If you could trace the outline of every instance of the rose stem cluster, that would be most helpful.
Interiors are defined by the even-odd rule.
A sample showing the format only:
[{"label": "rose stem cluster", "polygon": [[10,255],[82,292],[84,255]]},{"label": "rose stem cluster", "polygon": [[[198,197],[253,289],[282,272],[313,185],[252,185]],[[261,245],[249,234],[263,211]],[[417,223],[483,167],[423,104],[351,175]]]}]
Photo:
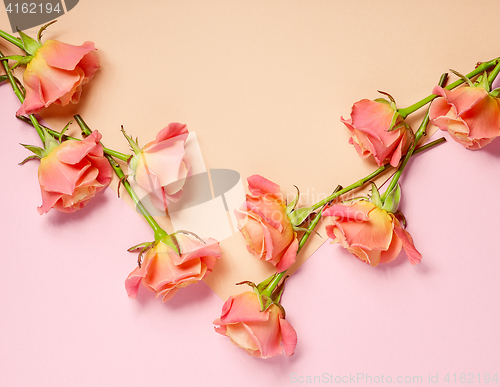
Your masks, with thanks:
[{"label": "rose stem cluster", "polygon": [[[376,170],[364,178],[356,182],[345,188],[338,186],[330,196],[312,206],[311,209],[315,210],[319,209],[319,211],[310,224],[299,242],[298,253],[304,245],[309,237],[312,231],[320,220],[322,211],[328,203],[334,200],[344,194],[356,188],[361,187],[380,174],[391,167],[389,162]],[[429,114],[427,112],[417,132],[411,146],[393,177],[388,187],[381,198],[383,201],[396,185],[403,171],[412,155],[417,154],[434,146],[446,141],[443,137],[416,149],[417,144],[424,134],[429,121]],[[274,274],[272,279],[269,284],[261,294],[270,297],[274,290],[285,275],[286,270],[278,274]],[[447,79],[447,74],[443,74],[440,79],[438,84],[443,87]],[[487,68],[490,68],[496,61],[488,62]],[[461,83],[455,82],[457,86]],[[415,103],[413,107],[418,106]],[[422,108],[425,104],[420,106]],[[429,99],[427,98],[421,101]]]},{"label": "rose stem cluster", "polygon": [[[311,222],[299,242],[298,253],[307,241],[311,233],[319,222],[321,218],[321,212],[326,205],[340,196],[364,185],[385,171],[393,167],[388,162],[370,174],[347,187],[343,188],[339,185],[332,194],[328,197],[312,206],[311,208],[315,210],[321,209]],[[269,297],[277,286],[287,271],[283,271],[282,273],[274,274],[262,282],[266,282],[269,278],[274,277],[266,288],[262,294]],[[415,149],[409,157],[419,154],[440,144],[446,142],[446,138],[440,138],[427,144]]]},{"label": "rose stem cluster", "polygon": [[24,51],[24,48],[20,39],[13,36],[1,30],[0,31],[0,37],[4,38],[6,40],[15,45]]},{"label": "rose stem cluster", "polygon": [[[313,219],[308,226],[307,229],[301,238],[299,243],[297,254],[305,244],[314,229],[319,222],[322,216],[322,212],[323,208],[328,204],[326,202],[321,208]],[[274,290],[279,284],[282,278],[284,277],[287,270],[280,273],[272,275],[274,277],[269,284],[261,294],[270,298]],[[343,188],[339,184],[333,193],[335,193],[339,191]]]},{"label": "rose stem cluster", "polygon": [[[331,195],[315,204],[311,207],[315,210],[324,206],[330,202],[343,195],[357,188],[361,187],[385,171],[393,167],[388,163],[380,167],[370,174],[354,183],[342,189],[331,194]],[[413,156],[432,148],[437,145],[446,142],[446,138],[440,138],[420,147],[415,149],[411,156]]]},{"label": "rose stem cluster", "polygon": [[[413,141],[398,169],[394,175],[389,185],[381,197],[382,202],[385,201],[387,196],[396,186],[402,173],[406,166],[410,158],[415,150],[416,145],[420,140],[425,133],[426,128],[429,122],[429,109],[425,115],[419,128],[415,134]],[[442,88],[446,83],[448,75],[449,74],[445,73],[441,77],[438,83]]]},{"label": "rose stem cluster", "polygon": [[[497,66],[493,72],[497,74],[490,74],[491,80],[493,80],[500,70],[498,66],[500,63],[500,58],[496,58],[487,62],[484,62],[479,65],[472,71],[465,76],[470,79],[486,71],[495,66]],[[433,101],[439,95],[431,94],[425,98],[406,108],[402,109],[397,109],[404,119],[405,118],[412,113],[416,111],[427,104]],[[460,79],[447,86],[443,89],[451,90],[455,88],[464,83],[464,79]]]},{"label": "rose stem cluster", "polygon": [[[114,157],[127,162],[130,156],[103,147],[107,158],[110,164],[135,204],[137,209],[144,217],[154,232],[155,240],[159,240],[168,236],[167,232],[163,230],[155,220],[149,213],[142,203],[126,178],[124,173],[120,166],[113,158]],[[8,65],[7,60],[3,59],[4,55],[0,51],[0,57],[10,84],[21,103],[24,101],[24,96],[17,83]],[[61,133],[55,131],[40,124],[34,115],[30,115],[29,121],[34,127],[43,143],[46,135],[51,135],[57,137],[61,137]],[[79,115],[76,115],[75,118],[81,129],[84,134],[88,135],[92,133],[90,129]],[[63,139],[79,140],[79,139],[63,135]],[[29,120],[21,116],[20,118],[25,121]],[[174,246],[176,250],[178,246]]]},{"label": "rose stem cluster", "polygon": [[[131,186],[122,169],[119,164],[115,161],[111,155],[106,154],[106,158],[107,158],[111,166],[120,180],[122,184],[134,202],[138,211],[142,214],[154,232],[154,236],[156,241],[160,240],[168,236],[167,232],[163,230],[143,205],[138,196]],[[93,132],[91,130],[81,117],[80,115],[75,115],[74,117],[76,121],[85,135],[89,135]]]},{"label": "rose stem cluster", "polygon": [[[130,159],[130,155],[125,154],[105,147],[103,145],[103,150],[105,154],[126,162]],[[52,136],[59,138],[61,136],[62,140],[75,140],[80,141],[80,139],[64,134],[62,136],[61,133],[41,124],[39,125]],[[23,116],[18,116],[17,118],[25,122],[32,124],[30,120]]]},{"label": "rose stem cluster", "polygon": [[[428,121],[428,116],[427,114],[415,135],[415,140],[413,145],[407,153],[404,159],[389,186],[386,190],[383,197],[396,185],[399,178],[410,157],[434,146],[441,142],[445,142],[444,138],[431,142],[421,147],[415,149],[415,146],[424,134]],[[391,167],[390,164],[385,164],[366,177],[351,185],[333,194],[321,201],[310,207],[314,210],[323,206],[327,203],[348,192],[363,185]],[[490,61],[482,63],[474,70],[466,75],[468,79],[474,77],[485,71],[495,67],[488,79],[491,82],[500,71],[500,57]],[[402,109],[397,110],[404,118],[434,100],[439,96],[432,94],[409,107]],[[464,80],[460,79],[443,88],[451,90],[462,84]],[[439,82],[441,86],[446,80],[446,76],[444,73]]]},{"label": "rose stem cluster", "polygon": [[[29,123],[34,126],[42,142],[44,141],[46,133],[55,137],[59,138],[60,133],[45,126],[40,124],[37,119],[35,115],[29,115],[29,119],[23,116],[18,116],[18,118],[24,121]],[[11,85],[13,90],[15,94],[18,98],[21,103],[25,102],[24,101],[24,96],[22,91],[19,87],[17,82],[12,73],[12,71],[9,67],[6,59],[2,59],[4,56],[0,50],[0,60],[2,63],[6,73],[7,79]],[[110,155],[123,161],[128,161],[130,156],[104,147],[103,146],[103,150],[106,155]],[[79,139],[65,135],[61,136],[65,140],[79,140]]]},{"label": "rose stem cluster", "polygon": [[[16,81],[8,64],[8,60],[4,58],[3,54],[0,50],[0,60],[5,70],[8,80],[12,87],[14,92],[22,104],[24,101],[24,96]],[[32,124],[35,128],[43,143],[45,139],[45,132],[34,115],[32,114],[28,116]]]}]

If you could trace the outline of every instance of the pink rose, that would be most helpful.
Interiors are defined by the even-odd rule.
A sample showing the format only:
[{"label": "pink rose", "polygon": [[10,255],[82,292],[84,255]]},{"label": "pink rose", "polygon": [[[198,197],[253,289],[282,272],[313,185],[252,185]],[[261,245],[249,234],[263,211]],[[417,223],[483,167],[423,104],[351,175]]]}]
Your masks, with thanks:
[{"label": "pink rose", "polygon": [[415,248],[410,234],[402,228],[400,223],[394,214],[388,212],[365,200],[360,200],[350,204],[339,204],[333,205],[323,211],[323,216],[332,216],[333,225],[328,225],[326,229],[327,235],[361,260],[374,267],[381,263],[386,263],[395,259],[403,247],[411,264],[418,264],[421,260],[421,255]]},{"label": "pink rose", "polygon": [[70,102],[78,104],[83,86],[91,80],[99,68],[99,62],[95,50],[94,42],[86,42],[80,46],[75,46],[48,39],[36,52],[33,59],[28,63],[23,76],[26,93],[25,100],[16,115],[32,114],[37,112],[53,103],[65,106]]},{"label": "pink rose", "polygon": [[188,130],[186,125],[178,123],[170,123],[167,127],[160,131],[156,137],[155,141],[149,143],[133,156],[129,164],[132,171],[132,175],[141,188],[150,194],[151,202],[158,208],[162,210],[166,209],[170,201],[176,202],[180,199],[184,185],[191,172],[191,166],[189,157],[185,154],[185,144],[188,134]]},{"label": "pink rose", "polygon": [[52,208],[65,212],[73,212],[84,207],[95,194],[105,188],[110,183],[112,176],[112,169],[107,160],[103,155],[103,149],[99,142],[102,135],[95,131],[82,141],[72,140],[65,141],[51,150],[41,160],[38,172],[38,176],[43,202],[37,211],[41,214],[47,213]]},{"label": "pink rose", "polygon": [[158,241],[146,252],[142,264],[131,272],[124,283],[129,297],[135,299],[141,283],[148,289],[156,293],[156,297],[161,297],[164,303],[174,296],[178,290],[202,279],[211,272],[217,260],[221,255],[219,244],[216,240],[209,238],[202,241],[191,235],[176,233],[175,238],[180,251],[180,255],[165,241]]},{"label": "pink rose", "polygon": [[295,262],[298,246],[297,236],[286,212],[286,206],[278,185],[258,175],[248,177],[250,195],[246,195],[246,201],[242,208],[235,212],[239,225],[240,230],[245,238],[248,250],[258,258],[269,262],[275,266],[278,272],[286,270]]},{"label": "pink rose", "polygon": [[431,122],[442,130],[447,130],[454,140],[458,142],[468,149],[475,150],[479,149],[493,141],[496,137],[500,136],[500,100],[491,96],[484,88],[467,86],[462,87],[449,91],[437,85],[433,91],[434,94],[442,96],[432,103],[429,114]]},{"label": "pink rose", "polygon": [[[407,150],[411,142],[411,138],[409,134],[410,129],[402,117],[397,111],[394,104],[364,99],[355,103],[352,108],[350,120],[346,120],[341,116],[341,120],[352,133],[348,143],[353,145],[360,156],[364,158],[373,155],[378,165],[380,166],[389,161],[392,166],[397,166],[402,156]],[[392,125],[395,130],[389,131]]]},{"label": "pink rose", "polygon": [[[252,356],[264,358],[268,358],[282,353],[284,347],[287,356],[293,355],[297,341],[297,336],[295,330],[284,318],[283,311],[275,304],[271,304],[265,311],[261,312],[258,297],[254,292],[246,292],[239,295],[230,297],[223,306],[221,317],[213,322],[216,326],[215,331],[230,338],[233,343],[239,347],[244,349]],[[283,343],[283,348],[280,344]]]}]

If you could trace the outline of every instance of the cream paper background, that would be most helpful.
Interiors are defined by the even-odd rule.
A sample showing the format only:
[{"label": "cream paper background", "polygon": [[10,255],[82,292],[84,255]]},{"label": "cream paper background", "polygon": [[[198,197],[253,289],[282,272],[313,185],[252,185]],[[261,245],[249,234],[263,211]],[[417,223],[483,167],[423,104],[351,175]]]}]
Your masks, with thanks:
[{"label": "cream paper background", "polygon": [[[76,113],[80,113],[91,127],[100,131],[107,147],[126,152],[128,147],[119,130],[121,125],[143,145],[151,140],[170,122],[184,122],[196,134],[207,169],[224,168],[239,171],[244,182],[251,174],[260,174],[279,184],[285,194],[292,195],[296,184],[303,193],[303,204],[316,202],[326,196],[339,184],[346,186],[374,169],[376,164],[359,158],[353,148],[347,144],[348,132],[340,122],[340,116],[348,117],[352,103],[363,98],[377,99],[379,89],[391,93],[402,108],[430,94],[440,75],[450,67],[462,73],[468,73],[478,60],[487,61],[499,55],[497,20],[500,2],[483,0],[477,9],[474,1],[304,1],[290,0],[190,1],[105,1],[83,0],[46,32],[43,37],[79,45],[87,39],[96,43],[102,68],[93,81],[85,87],[80,104],[63,108],[53,107],[42,114],[52,127],[59,129]],[[223,299],[234,293],[246,290],[233,284],[242,280],[260,281],[273,272],[273,267],[257,261],[247,252],[241,235],[237,234],[222,241],[223,257],[206,283]],[[323,238],[313,236],[300,255],[293,271],[326,240],[322,227],[318,228]],[[0,11],[0,26],[9,26],[6,14]],[[162,218],[162,224],[171,231],[169,220]],[[0,48],[6,53],[8,46],[2,42]],[[130,240],[131,246],[143,241]],[[37,29],[26,31],[34,36]]]}]

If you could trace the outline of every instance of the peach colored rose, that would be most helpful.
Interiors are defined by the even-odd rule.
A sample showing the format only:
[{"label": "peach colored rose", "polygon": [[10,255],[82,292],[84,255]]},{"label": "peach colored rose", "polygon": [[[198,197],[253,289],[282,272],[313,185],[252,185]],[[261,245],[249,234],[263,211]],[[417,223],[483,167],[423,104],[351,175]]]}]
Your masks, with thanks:
[{"label": "peach colored rose", "polygon": [[95,50],[94,42],[86,42],[80,46],[75,46],[53,40],[47,40],[36,52],[33,59],[28,63],[23,76],[24,84],[26,91],[26,97],[16,115],[32,114],[37,112],[53,103],[65,106],[70,102],[78,103],[82,91],[82,87],[92,79],[99,68],[99,62]]},{"label": "peach colored rose", "polygon": [[269,262],[275,266],[278,272],[286,270],[295,262],[298,246],[297,236],[286,212],[286,206],[278,185],[258,175],[248,177],[250,195],[246,195],[246,201],[240,210],[235,211],[240,230],[245,238],[248,250],[258,258]]},{"label": "peach colored rose", "polygon": [[323,216],[332,217],[333,225],[327,225],[326,229],[327,235],[361,260],[373,266],[394,260],[399,254],[403,247],[411,264],[418,264],[421,260],[421,255],[415,248],[410,234],[402,228],[400,223],[394,214],[388,212],[365,200],[361,200],[350,204],[337,204],[323,210]]},{"label": "peach colored rose", "polygon": [[[216,326],[215,331],[230,338],[233,343],[239,347],[244,349],[252,356],[264,358],[268,358],[282,353],[283,347],[287,356],[293,355],[297,341],[297,336],[295,330],[284,318],[282,311],[277,305],[273,304],[261,313],[258,297],[254,292],[246,292],[239,295],[230,297],[224,304],[221,317],[213,322]],[[283,342],[283,346],[279,345]]]},{"label": "peach colored rose", "polygon": [[476,150],[481,148],[493,141],[496,137],[500,136],[500,100],[491,96],[484,88],[467,86],[461,87],[450,91],[436,85],[432,93],[442,96],[434,100],[431,106],[429,114],[431,122],[442,130],[448,131],[454,140],[458,142],[468,149]]},{"label": "peach colored rose", "polygon": [[64,212],[73,212],[84,207],[95,194],[105,188],[110,183],[112,176],[112,169],[107,160],[103,155],[103,149],[99,142],[102,135],[95,131],[82,141],[72,140],[65,141],[53,149],[41,160],[38,172],[38,176],[43,202],[37,211],[41,214],[47,213],[52,208]]},{"label": "peach colored rose", "polygon": [[180,255],[170,246],[162,241],[155,242],[154,246],[146,252],[141,266],[133,270],[124,282],[129,297],[135,299],[141,283],[148,289],[156,293],[156,298],[161,297],[164,303],[174,296],[179,289],[199,281],[211,272],[217,260],[221,255],[219,244],[216,240],[209,238],[202,241],[191,235],[176,233],[175,237],[180,251]]},{"label": "peach colored rose", "polygon": [[151,202],[158,208],[162,210],[166,209],[170,201],[176,202],[180,199],[184,185],[191,172],[191,166],[189,157],[185,154],[185,144],[188,134],[188,130],[186,125],[178,123],[170,123],[167,127],[160,131],[154,141],[149,143],[138,153],[132,158],[129,164],[132,171],[132,175],[141,188],[150,194]]},{"label": "peach colored rose", "polygon": [[[388,103],[364,99],[355,103],[352,108],[350,119],[346,120],[341,116],[341,120],[351,132],[349,143],[353,145],[361,157],[365,158],[372,155],[379,166],[389,161],[392,166],[397,166],[402,156],[410,146],[411,140],[409,132],[410,129],[392,105]],[[396,129],[391,131],[391,122]],[[397,114],[395,121],[393,119],[395,114]]]}]

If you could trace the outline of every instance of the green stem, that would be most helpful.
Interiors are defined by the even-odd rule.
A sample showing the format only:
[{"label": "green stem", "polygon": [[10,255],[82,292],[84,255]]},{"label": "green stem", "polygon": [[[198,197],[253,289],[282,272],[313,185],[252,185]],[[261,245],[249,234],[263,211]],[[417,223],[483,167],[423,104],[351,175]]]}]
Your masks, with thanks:
[{"label": "green stem", "polygon": [[[347,187],[333,194],[321,201],[312,206],[314,210],[317,209],[332,201],[338,197],[350,191],[362,186],[376,177],[393,166],[387,163],[376,170],[367,176],[361,179]],[[443,137],[439,139],[431,142],[423,146],[418,148],[413,152],[412,156],[413,156],[431,148],[446,141]]]},{"label": "green stem", "polygon": [[488,83],[491,90],[491,86],[493,82],[499,73],[500,71],[500,62],[499,62],[492,71],[489,75],[488,78]]},{"label": "green stem", "polygon": [[[343,189],[339,185],[329,197],[313,205],[313,209],[321,209],[307,228],[310,231],[306,231],[299,241],[299,247],[297,253],[304,246],[310,235],[320,220],[322,215],[322,211],[327,204],[336,198],[354,189],[362,186],[378,175],[391,167],[390,163],[382,166],[369,175],[353,184]],[[262,293],[262,295],[271,296],[273,291],[279,284],[282,279],[285,275],[286,271],[277,274],[273,274],[274,278],[273,279]],[[408,159],[412,156],[423,152],[447,141],[444,137],[433,141],[418,148],[408,157]],[[269,277],[263,281],[263,282],[269,279]]]},{"label": "green stem", "polygon": [[[105,147],[103,147],[103,149],[104,153],[113,157],[121,160],[125,162],[128,162],[131,156]],[[54,130],[46,126],[40,124],[41,127],[51,135],[57,138],[59,138],[60,134],[60,132]],[[65,135],[63,135],[62,138],[64,140],[74,140],[81,141],[80,139],[73,137]],[[17,118],[25,122],[32,124],[30,120],[23,116],[18,116]]]},{"label": "green stem", "polygon": [[[327,205],[325,204],[316,215],[312,221],[307,228],[308,229],[301,238],[299,242],[299,246],[297,252],[298,253],[302,248],[305,244],[314,229],[319,222],[321,218],[323,208]],[[275,276],[273,273],[274,278],[262,293],[262,295],[271,296],[274,290],[279,284],[283,277],[285,276],[286,270]],[[335,190],[334,193],[339,191],[343,188],[339,185]]]},{"label": "green stem", "polygon": [[[15,94],[18,98],[21,103],[23,103],[25,98],[16,81],[8,64],[8,60],[2,59],[4,56],[0,50],[0,60],[4,68],[10,84]],[[38,121],[34,115],[29,115],[29,119],[36,130],[42,142],[45,142],[45,134],[44,130],[40,125]]]},{"label": "green stem", "polygon": [[[397,109],[404,119],[410,114],[414,112],[432,101],[439,96],[438,95],[432,94],[427,97],[416,103],[406,108],[402,109]],[[485,62],[480,65],[474,70],[466,75],[467,78],[472,78],[491,68],[499,63],[500,58],[497,58],[490,61]],[[460,85],[464,82],[461,78],[453,83],[445,87],[445,89],[450,90],[455,88]]]},{"label": "green stem", "polygon": [[[415,149],[415,145],[418,141],[425,130],[429,121],[429,112],[427,112],[418,130],[413,143],[409,150],[407,152],[403,160],[398,169],[392,178],[387,188],[381,197],[382,202],[384,202],[387,196],[393,189],[397,184],[401,176],[403,171],[412,155]],[[420,131],[420,135],[417,140],[417,135]]]},{"label": "green stem", "polygon": [[105,147],[103,147],[103,150],[105,154],[126,162],[128,162],[131,156]]},{"label": "green stem", "polygon": [[[412,155],[415,150],[416,145],[424,134],[427,126],[429,122],[429,108],[419,128],[415,134],[415,138],[411,146],[407,152],[403,160],[398,169],[391,180],[389,185],[381,197],[382,202],[384,202],[388,195],[396,186],[401,176],[403,171]],[[445,72],[441,77],[438,83],[442,88],[445,84],[447,79],[447,75]]]},{"label": "green stem", "polygon": [[413,156],[423,152],[436,146],[447,141],[446,140],[444,137],[442,137],[438,139],[421,146],[420,147],[415,149],[412,155]]},{"label": "green stem", "polygon": [[[168,236],[168,233],[162,229],[156,221],[149,213],[145,207],[141,202],[139,198],[131,186],[119,164],[110,156],[112,155],[105,155],[111,166],[122,183],[124,187],[132,199],[135,204],[137,209],[144,217],[153,230],[154,232],[156,242],[157,241],[164,238]],[[84,121],[79,115],[73,116],[81,128],[83,133],[89,136],[92,132],[91,130]]]},{"label": "green stem", "polygon": [[21,39],[15,37],[1,30],[0,31],[0,37],[4,38],[6,40],[15,45],[24,51],[24,47],[22,43]]}]

